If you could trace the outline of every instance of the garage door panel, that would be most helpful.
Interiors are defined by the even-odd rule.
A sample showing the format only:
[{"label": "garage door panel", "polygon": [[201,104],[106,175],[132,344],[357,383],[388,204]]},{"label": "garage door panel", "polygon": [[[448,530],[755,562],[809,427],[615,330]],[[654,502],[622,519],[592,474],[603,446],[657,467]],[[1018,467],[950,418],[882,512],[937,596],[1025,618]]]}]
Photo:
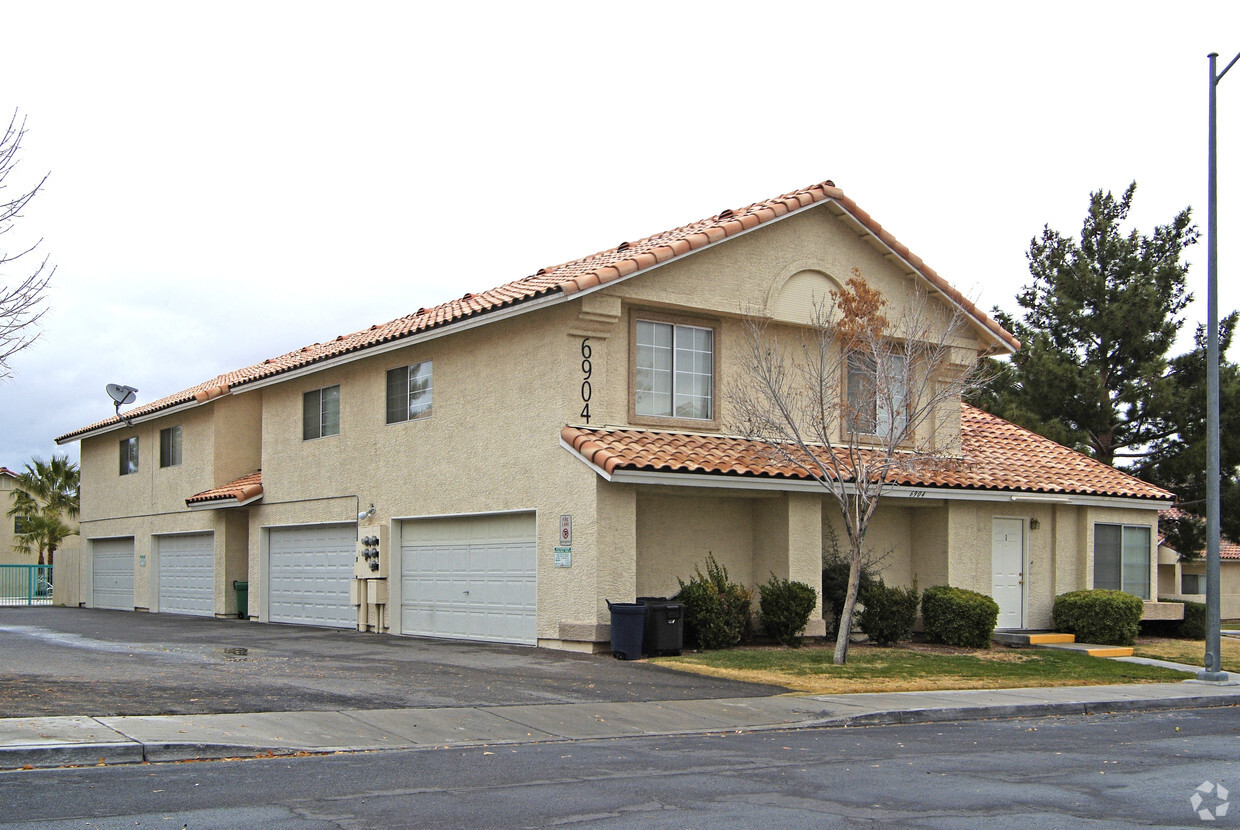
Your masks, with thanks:
[{"label": "garage door panel", "polygon": [[355,556],[356,527],[350,525],[308,526],[272,529],[269,536],[268,615],[269,621],[330,627],[351,628],[356,624],[356,611],[350,601],[349,590]]},{"label": "garage door panel", "polygon": [[158,611],[162,613],[174,613],[213,617],[215,600],[215,557],[213,532],[196,534],[157,537],[159,577]]},{"label": "garage door panel", "polygon": [[408,521],[402,531],[402,633],[527,644],[535,644],[537,612],[535,522],[534,513],[502,516]]},{"label": "garage door panel", "polygon": [[134,539],[130,538],[92,540],[92,607],[98,608],[133,611],[134,607]]}]

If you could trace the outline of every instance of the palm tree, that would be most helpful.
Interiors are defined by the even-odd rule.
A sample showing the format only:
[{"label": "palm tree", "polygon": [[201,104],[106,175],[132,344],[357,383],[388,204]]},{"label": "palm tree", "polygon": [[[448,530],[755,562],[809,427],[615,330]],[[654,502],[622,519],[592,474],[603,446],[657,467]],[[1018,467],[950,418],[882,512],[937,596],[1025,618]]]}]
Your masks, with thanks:
[{"label": "palm tree", "polygon": [[16,520],[14,550],[28,554],[38,553],[38,564],[52,565],[55,551],[65,537],[77,532],[68,522],[78,518],[80,473],[78,466],[65,456],[53,456],[49,463],[35,457],[17,477],[12,491],[13,505],[6,515]]}]

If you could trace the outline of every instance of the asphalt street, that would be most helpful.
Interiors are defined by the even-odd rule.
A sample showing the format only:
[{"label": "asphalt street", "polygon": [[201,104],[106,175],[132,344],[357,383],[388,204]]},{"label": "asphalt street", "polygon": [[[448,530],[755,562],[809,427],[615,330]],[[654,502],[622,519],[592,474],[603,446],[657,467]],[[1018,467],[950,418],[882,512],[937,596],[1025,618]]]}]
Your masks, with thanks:
[{"label": "asphalt street", "polygon": [[1240,823],[1240,814],[1220,813],[1206,823],[1190,801],[1209,782],[1199,806],[1217,812],[1240,789],[1240,722],[1233,708],[1190,711],[1040,718],[857,728],[583,741],[573,743],[348,754],[186,764],[129,765],[0,774],[1,825],[23,830],[151,828],[305,830],[352,828],[509,828],[561,826],[669,828],[810,828],[859,827],[954,828],[1098,828],[1230,826]]}]

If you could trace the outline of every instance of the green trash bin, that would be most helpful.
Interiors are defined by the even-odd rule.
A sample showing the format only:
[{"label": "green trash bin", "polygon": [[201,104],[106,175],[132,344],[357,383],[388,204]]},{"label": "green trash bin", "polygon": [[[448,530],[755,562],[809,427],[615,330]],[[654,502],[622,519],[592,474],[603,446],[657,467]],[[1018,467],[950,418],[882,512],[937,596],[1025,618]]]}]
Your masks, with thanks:
[{"label": "green trash bin", "polygon": [[238,618],[244,620],[249,620],[248,609],[248,581],[233,580],[233,584],[237,597]]}]

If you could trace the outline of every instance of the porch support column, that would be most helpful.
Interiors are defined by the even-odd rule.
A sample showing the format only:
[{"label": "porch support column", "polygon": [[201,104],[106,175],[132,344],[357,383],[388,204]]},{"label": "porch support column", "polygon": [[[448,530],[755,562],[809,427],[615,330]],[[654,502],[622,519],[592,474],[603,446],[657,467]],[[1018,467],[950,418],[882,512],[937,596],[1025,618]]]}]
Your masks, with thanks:
[{"label": "porch support column", "polygon": [[599,477],[596,485],[597,511],[597,574],[596,591],[597,619],[601,625],[610,625],[610,616],[605,600],[609,599],[614,602],[634,602],[637,590],[637,507],[636,492],[633,486],[609,483]]},{"label": "porch support column", "polygon": [[790,493],[781,498],[756,501],[754,530],[752,583],[755,588],[755,613],[757,609],[756,587],[768,581],[772,575],[810,585],[819,595],[805,632],[806,636],[825,636],[826,628],[822,615],[821,581],[822,559],[822,513],[821,498],[814,494]]}]

